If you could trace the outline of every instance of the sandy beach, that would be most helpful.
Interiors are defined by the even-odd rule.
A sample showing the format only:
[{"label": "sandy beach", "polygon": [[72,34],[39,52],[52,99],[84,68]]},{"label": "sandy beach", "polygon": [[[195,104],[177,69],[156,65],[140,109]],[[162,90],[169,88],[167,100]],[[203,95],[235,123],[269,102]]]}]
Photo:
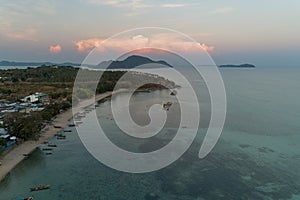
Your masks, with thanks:
[{"label": "sandy beach", "polygon": [[[82,110],[86,107],[95,103],[95,99],[97,101],[110,96],[113,92],[105,92],[107,93],[100,94],[93,98],[82,101],[75,107],[68,110],[56,116],[56,117],[53,121],[53,125],[48,125],[41,130],[41,136],[38,141],[27,141],[17,146],[2,157],[0,157],[0,161],[2,164],[0,167],[0,181],[2,181],[11,170],[16,166],[25,158],[23,154],[29,154],[42,144],[52,137],[58,132],[60,131],[70,123],[69,120],[73,117],[73,113],[77,113]],[[60,126],[62,128],[54,128],[54,125]]]}]

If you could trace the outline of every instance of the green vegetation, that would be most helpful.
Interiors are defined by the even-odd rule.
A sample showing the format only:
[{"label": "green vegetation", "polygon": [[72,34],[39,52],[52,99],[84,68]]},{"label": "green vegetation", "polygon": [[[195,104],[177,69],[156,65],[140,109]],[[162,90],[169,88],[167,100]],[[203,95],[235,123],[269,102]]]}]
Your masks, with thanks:
[{"label": "green vegetation", "polygon": [[37,112],[33,112],[29,113],[31,114],[15,112],[17,113],[10,113],[6,114],[4,120],[4,124],[7,130],[8,130],[8,134],[13,135],[19,138],[26,140],[37,140],[39,137],[40,132],[44,125],[44,121],[49,121],[63,110],[65,110],[71,107],[70,103],[64,101],[58,104],[59,103],[54,103],[47,106],[43,111]]},{"label": "green vegetation", "polygon": [[4,119],[4,123],[7,127],[8,133],[24,140],[33,139],[37,140],[39,136],[39,133],[42,127],[42,120],[41,116],[37,113],[32,113],[29,115],[22,113],[11,113],[7,115],[6,115]]}]

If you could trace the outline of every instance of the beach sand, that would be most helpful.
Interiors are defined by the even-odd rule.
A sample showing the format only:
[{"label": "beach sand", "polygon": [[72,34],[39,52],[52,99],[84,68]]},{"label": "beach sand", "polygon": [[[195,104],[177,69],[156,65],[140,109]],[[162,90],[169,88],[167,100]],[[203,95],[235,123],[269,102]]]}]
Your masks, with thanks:
[{"label": "beach sand", "polygon": [[[77,113],[82,110],[86,107],[94,104],[96,99],[98,101],[111,95],[113,92],[105,92],[107,93],[100,94],[93,98],[86,100],[82,101],[76,106],[56,116],[56,117],[53,121],[53,125],[48,125],[41,130],[41,136],[38,141],[27,141],[17,146],[1,158],[0,157],[0,161],[2,164],[0,167],[0,181],[2,181],[11,170],[17,165],[25,158],[24,154],[29,154],[42,144],[52,137],[58,132],[65,128],[70,122],[69,120],[73,117],[73,113]],[[54,128],[54,125],[62,127],[60,128]]]}]

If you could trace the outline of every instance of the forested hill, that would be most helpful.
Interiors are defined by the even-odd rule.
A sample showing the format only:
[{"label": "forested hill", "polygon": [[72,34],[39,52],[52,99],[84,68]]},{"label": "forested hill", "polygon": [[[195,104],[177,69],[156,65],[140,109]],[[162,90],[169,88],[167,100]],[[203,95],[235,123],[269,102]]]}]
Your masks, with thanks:
[{"label": "forested hill", "polygon": [[[97,67],[102,68],[102,65],[105,69],[108,64],[108,69],[130,69],[146,64],[153,64],[153,65],[150,66],[154,68],[157,67],[162,67],[162,65],[166,67],[172,67],[171,65],[166,62],[161,60],[157,61],[155,61],[149,58],[141,56],[136,55],[132,55],[121,61],[116,61],[104,62],[100,63]],[[155,64],[159,64],[159,66],[155,65]]]}]

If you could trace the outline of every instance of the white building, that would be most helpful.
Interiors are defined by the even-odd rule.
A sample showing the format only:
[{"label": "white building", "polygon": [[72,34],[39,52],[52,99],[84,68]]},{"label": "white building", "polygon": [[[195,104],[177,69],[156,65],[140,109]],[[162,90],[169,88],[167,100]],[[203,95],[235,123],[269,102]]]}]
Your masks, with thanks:
[{"label": "white building", "polygon": [[7,131],[3,128],[0,128],[0,135],[7,135]]},{"label": "white building", "polygon": [[35,103],[39,101],[43,102],[44,103],[48,103],[49,99],[48,100],[48,95],[43,93],[38,93],[38,92],[34,94],[31,94],[31,95],[24,97],[26,98],[20,99],[24,102],[33,103]]}]

